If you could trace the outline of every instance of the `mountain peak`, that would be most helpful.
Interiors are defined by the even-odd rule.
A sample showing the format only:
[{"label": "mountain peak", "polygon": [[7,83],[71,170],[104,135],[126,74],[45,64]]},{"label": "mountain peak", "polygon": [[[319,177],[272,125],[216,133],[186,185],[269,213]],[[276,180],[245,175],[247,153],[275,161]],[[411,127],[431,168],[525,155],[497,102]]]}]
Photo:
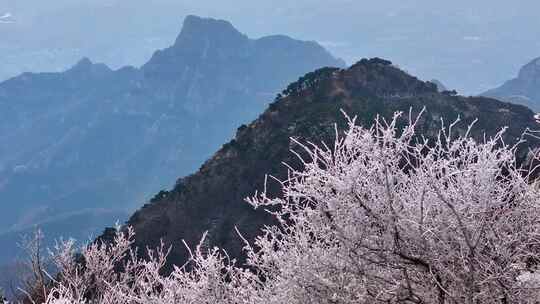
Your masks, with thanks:
[{"label": "mountain peak", "polygon": [[85,69],[91,67],[93,64],[91,60],[87,57],[84,57],[81,59],[71,68],[72,70],[77,69],[77,70],[81,69]]},{"label": "mountain peak", "polygon": [[437,92],[437,88],[434,83],[424,82],[400,69],[389,61],[378,57],[369,59],[362,59],[351,67],[346,73],[356,84],[369,90],[373,93],[380,96],[411,96],[423,93],[433,93]]},{"label": "mountain peak", "polygon": [[85,57],[82,58],[82,59],[78,61],[75,65],[70,68],[67,72],[74,74],[81,73],[85,73],[102,74],[110,72],[111,70],[108,66],[102,63],[93,63],[89,58]]},{"label": "mountain peak", "polygon": [[175,45],[180,45],[185,44],[186,41],[191,41],[195,40],[212,38],[219,39],[247,39],[247,37],[241,33],[228,21],[210,18],[204,18],[193,15],[188,15],[184,20],[181,32],[180,33],[176,40]]},{"label": "mountain peak", "polygon": [[[382,98],[401,98],[412,97],[422,94],[438,92],[436,84],[429,82],[424,82],[415,77],[408,74],[392,64],[392,62],[381,58],[374,58],[368,59],[364,58],[354,64],[350,68],[343,70],[337,68],[325,67],[309,73],[302,77],[297,81],[289,85],[281,94],[281,96],[298,96],[314,93],[314,90],[322,88],[319,84],[326,82],[330,79],[342,78],[342,86],[349,87],[354,87],[356,91],[361,90],[368,94]],[[342,88],[335,88],[336,91],[342,91],[347,89]]]},{"label": "mountain peak", "polygon": [[540,111],[540,57],[531,61],[522,67],[519,72],[518,77],[505,82],[503,85],[483,93],[482,95],[497,98],[506,101],[525,105],[536,111]]},{"label": "mountain peak", "polygon": [[185,29],[198,28],[206,26],[218,26],[231,28],[235,30],[236,32],[236,30],[232,24],[228,21],[220,19],[216,19],[209,17],[202,17],[194,15],[189,15],[184,18],[183,28]]},{"label": "mountain peak", "polygon": [[520,69],[518,78],[523,79],[530,79],[528,80],[540,78],[540,57],[533,60]]}]

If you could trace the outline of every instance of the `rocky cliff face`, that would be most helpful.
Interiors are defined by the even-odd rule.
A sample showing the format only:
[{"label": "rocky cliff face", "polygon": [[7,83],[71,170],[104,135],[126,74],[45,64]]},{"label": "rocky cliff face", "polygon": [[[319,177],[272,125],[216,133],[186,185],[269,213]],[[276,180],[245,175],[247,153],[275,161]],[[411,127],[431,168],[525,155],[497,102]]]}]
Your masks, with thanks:
[{"label": "rocky cliff face", "polygon": [[[161,192],[148,204],[134,214],[128,222],[137,231],[137,246],[157,246],[161,238],[175,246],[169,259],[171,263],[183,264],[188,254],[179,241],[183,239],[192,246],[196,245],[204,231],[209,231],[208,246],[218,245],[226,249],[232,257],[241,257],[241,242],[234,230],[234,226],[248,239],[252,239],[263,225],[272,222],[266,211],[252,209],[243,199],[262,189],[266,173],[282,179],[287,174],[282,162],[298,168],[299,164],[290,152],[295,146],[289,139],[293,137],[306,141],[331,143],[333,139],[335,122],[341,130],[345,122],[341,109],[352,115],[357,115],[359,123],[370,124],[378,114],[388,117],[395,111],[418,113],[425,106],[426,110],[418,124],[424,134],[435,136],[441,124],[441,119],[449,123],[460,117],[462,121],[453,129],[463,134],[469,124],[478,118],[472,135],[480,139],[485,134],[493,134],[505,126],[509,127],[506,135],[509,142],[517,139],[527,127],[537,128],[533,112],[525,107],[482,97],[464,97],[439,93],[435,84],[418,80],[395,67],[383,59],[361,60],[348,69],[330,68],[321,69],[306,75],[287,87],[261,116],[249,124],[238,128],[235,138],[226,144],[194,174],[178,180],[171,192]],[[279,188],[270,182],[269,190],[279,196]]]},{"label": "rocky cliff face", "polygon": [[517,78],[508,81],[501,86],[483,93],[482,95],[499,99],[514,103],[525,105],[536,111],[540,111],[540,58],[537,58],[521,68]]},{"label": "rocky cliff face", "polygon": [[[156,52],[148,62],[140,68],[128,67],[114,70],[85,58],[64,73],[26,73],[0,84],[0,212],[2,216],[0,234],[19,232],[34,224],[46,223],[77,210],[89,210],[88,216],[111,214],[117,216],[118,212],[95,212],[91,209],[122,211],[134,207],[162,188],[170,187],[175,178],[192,172],[225,141],[231,138],[237,125],[254,119],[282,87],[307,72],[323,66],[344,66],[343,61],[336,59],[317,43],[300,41],[283,36],[274,36],[253,40],[242,34],[226,21],[188,16],[180,33],[172,47]],[[63,234],[81,236],[76,232],[66,228]]]}]

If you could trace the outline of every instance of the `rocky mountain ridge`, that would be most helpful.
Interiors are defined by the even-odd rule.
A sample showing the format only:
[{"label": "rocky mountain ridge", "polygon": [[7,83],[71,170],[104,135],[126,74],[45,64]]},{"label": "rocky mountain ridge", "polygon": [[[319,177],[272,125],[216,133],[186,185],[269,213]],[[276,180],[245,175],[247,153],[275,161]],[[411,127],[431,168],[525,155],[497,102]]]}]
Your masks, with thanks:
[{"label": "rocky mountain ridge", "polygon": [[[532,111],[525,107],[482,97],[464,97],[451,94],[439,93],[434,83],[420,81],[395,67],[387,59],[364,59],[347,69],[333,68],[324,68],[308,74],[288,86],[258,118],[249,124],[240,126],[234,139],[227,143],[194,174],[179,179],[172,190],[161,192],[149,203],[135,213],[126,224],[135,227],[137,245],[142,247],[159,245],[160,239],[173,246],[169,263],[181,265],[188,259],[187,252],[179,241],[184,240],[191,246],[196,245],[204,232],[208,230],[207,246],[221,246],[234,258],[242,258],[242,242],[234,228],[238,229],[246,239],[251,240],[256,236],[263,225],[272,223],[270,216],[262,210],[254,210],[243,199],[262,189],[266,173],[281,179],[286,176],[287,171],[282,162],[297,168],[301,165],[290,151],[296,147],[291,138],[318,143],[322,141],[329,143],[333,141],[335,123],[342,130],[346,122],[340,110],[358,117],[358,123],[370,125],[377,114],[387,118],[397,111],[410,112],[415,116],[425,107],[425,111],[418,124],[419,130],[428,136],[436,136],[441,124],[441,119],[450,124],[459,117],[461,121],[454,127],[454,131],[464,134],[471,123],[478,118],[471,134],[480,140],[485,134],[491,135],[507,125],[506,139],[510,142],[520,138],[525,128],[538,128]],[[267,190],[275,195],[280,195],[278,183],[270,183]],[[538,140],[530,139],[529,146],[538,146]],[[111,229],[101,237],[105,239],[110,237]]]},{"label": "rocky mountain ridge", "polygon": [[533,60],[521,68],[517,77],[506,82],[501,86],[488,91],[481,95],[496,98],[510,102],[525,105],[536,111],[540,111],[540,57]]}]

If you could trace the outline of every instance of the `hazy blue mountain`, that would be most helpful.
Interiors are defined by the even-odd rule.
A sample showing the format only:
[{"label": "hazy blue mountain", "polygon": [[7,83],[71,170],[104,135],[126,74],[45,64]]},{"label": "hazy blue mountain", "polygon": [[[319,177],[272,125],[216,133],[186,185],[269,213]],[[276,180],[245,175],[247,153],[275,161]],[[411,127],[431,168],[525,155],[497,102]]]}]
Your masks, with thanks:
[{"label": "hazy blue mountain", "polygon": [[536,111],[540,111],[540,58],[536,58],[521,68],[517,77],[506,82],[501,86],[483,93],[482,95],[492,97],[511,102],[525,105]]},{"label": "hazy blue mountain", "polygon": [[[128,67],[114,70],[85,58],[67,71],[59,73],[25,73],[0,84],[0,213],[0,246],[14,246],[1,241],[14,239],[14,235],[38,223],[50,226],[55,236],[60,229],[56,223],[64,223],[64,235],[79,235],[93,231],[105,222],[113,222],[160,189],[170,187],[176,178],[192,172],[224,142],[233,135],[237,126],[256,117],[283,86],[309,71],[324,66],[343,66],[344,62],[335,58],[317,43],[294,40],[285,36],[274,36],[252,39],[236,30],[229,22],[190,16],[185,19],[182,30],[172,46],[154,53],[150,60],[140,68]],[[85,218],[72,227],[73,216]]]},{"label": "hazy blue mountain", "polygon": [[28,71],[59,71],[65,69],[84,55],[115,68],[128,64],[136,66],[144,65],[155,49],[164,48],[177,34],[178,19],[188,14],[211,16],[231,21],[252,37],[259,37],[274,33],[290,34],[301,39],[316,40],[333,53],[351,63],[363,57],[383,56],[397,62],[405,69],[423,79],[440,79],[450,88],[466,94],[478,94],[494,87],[509,79],[524,62],[540,55],[540,19],[538,15],[540,2],[536,0],[507,1],[475,0],[434,1],[430,0],[395,0],[369,1],[333,0],[331,6],[325,0],[233,0],[229,1],[201,0],[60,0],[47,1],[26,0],[1,0],[0,14],[11,13],[16,23],[6,24],[0,23],[0,80]]},{"label": "hazy blue mountain", "polygon": [[440,92],[447,91],[448,89],[442,82],[436,79],[432,79],[431,81],[430,79],[430,82],[435,84],[437,86],[437,90]]}]

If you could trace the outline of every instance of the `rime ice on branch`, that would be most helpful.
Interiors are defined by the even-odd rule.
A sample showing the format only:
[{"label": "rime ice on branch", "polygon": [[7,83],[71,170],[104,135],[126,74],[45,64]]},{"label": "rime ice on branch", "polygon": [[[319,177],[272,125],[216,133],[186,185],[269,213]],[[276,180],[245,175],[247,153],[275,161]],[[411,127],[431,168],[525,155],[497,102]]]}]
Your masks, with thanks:
[{"label": "rime ice on branch", "polygon": [[[281,182],[283,197],[267,197],[264,191],[247,200],[256,208],[266,208],[278,219],[279,225],[265,228],[253,244],[246,243],[248,271],[231,261],[224,252],[199,245],[193,253],[189,267],[176,267],[171,275],[165,277],[158,275],[168,252],[163,247],[150,253],[150,261],[140,260],[130,248],[133,232],[119,233],[114,246],[91,245],[83,250],[86,269],[74,263],[72,243],[64,244],[55,257],[61,272],[57,286],[51,291],[47,303],[86,303],[86,295],[92,294],[96,303],[268,303],[273,304],[296,303],[534,303],[540,299],[536,266],[540,258],[540,191],[536,181],[531,183],[527,171],[516,165],[515,147],[506,145],[502,139],[503,131],[482,143],[467,136],[453,136],[452,126],[441,130],[437,138],[429,140],[415,133],[415,120],[401,130],[397,128],[398,114],[390,122],[378,118],[370,129],[357,126],[354,119],[349,119],[349,129],[330,146],[296,142],[304,151],[296,151],[305,166],[301,171],[290,168],[289,178]],[[112,270],[127,257],[122,273],[117,274]]]}]

